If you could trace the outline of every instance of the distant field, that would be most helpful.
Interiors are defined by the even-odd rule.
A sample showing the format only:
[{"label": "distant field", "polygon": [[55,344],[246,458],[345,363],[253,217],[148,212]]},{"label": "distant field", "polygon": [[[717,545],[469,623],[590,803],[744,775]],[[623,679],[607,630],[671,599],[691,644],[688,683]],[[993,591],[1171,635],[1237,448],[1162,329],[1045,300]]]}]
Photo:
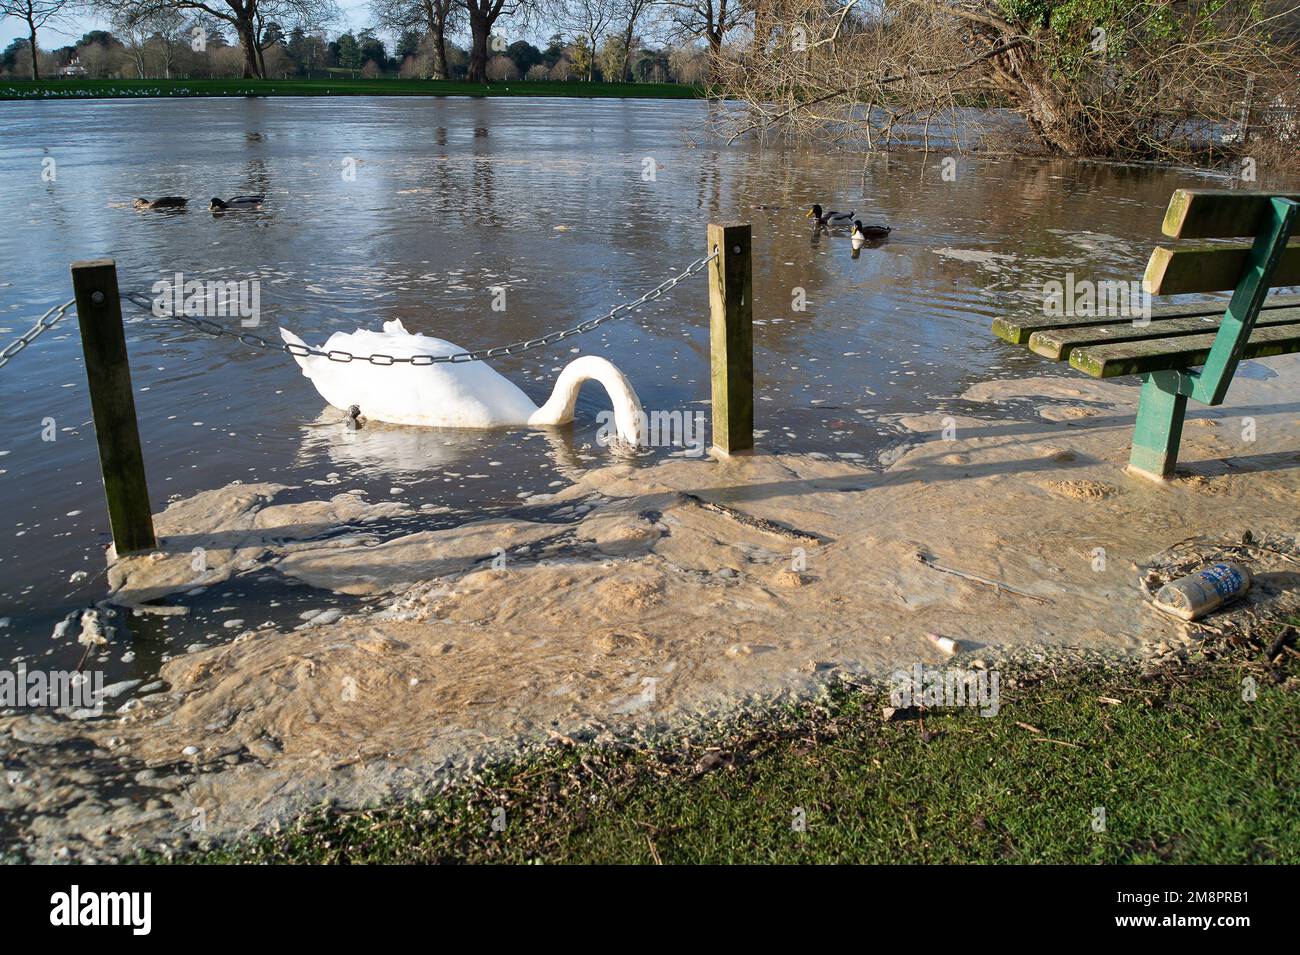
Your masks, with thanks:
[{"label": "distant field", "polygon": [[700,87],[679,84],[527,81],[481,84],[465,82],[404,79],[297,79],[275,80],[234,79],[156,79],[88,80],[60,78],[41,82],[14,80],[0,81],[0,99],[122,98],[188,96],[327,96],[366,95],[547,96],[594,98],[631,98],[692,99],[706,95]]}]

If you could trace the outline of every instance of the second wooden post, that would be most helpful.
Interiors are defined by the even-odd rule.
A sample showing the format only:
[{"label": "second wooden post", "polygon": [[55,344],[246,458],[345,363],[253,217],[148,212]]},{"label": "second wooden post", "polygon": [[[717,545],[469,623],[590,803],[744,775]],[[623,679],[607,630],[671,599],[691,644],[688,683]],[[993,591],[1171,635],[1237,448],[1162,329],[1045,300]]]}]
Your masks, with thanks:
[{"label": "second wooden post", "polygon": [[713,447],[715,452],[728,455],[754,448],[753,415],[754,408],[753,375],[751,229],[749,224],[726,223],[708,225],[708,251],[718,253],[709,268]]}]

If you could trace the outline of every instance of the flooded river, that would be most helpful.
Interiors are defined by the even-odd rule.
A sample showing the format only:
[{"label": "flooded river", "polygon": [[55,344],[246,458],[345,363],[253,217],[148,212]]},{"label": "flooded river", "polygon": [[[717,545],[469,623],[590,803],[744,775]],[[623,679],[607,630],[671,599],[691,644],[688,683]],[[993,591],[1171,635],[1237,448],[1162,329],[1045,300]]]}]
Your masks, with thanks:
[{"label": "flooded river", "polygon": [[[762,447],[842,456],[868,464],[899,438],[889,414],[944,409],[973,381],[1055,370],[989,335],[990,320],[1005,310],[1035,308],[1044,280],[1138,278],[1173,188],[1222,184],[1196,172],[1061,161],[910,154],[856,156],[791,145],[721,144],[708,135],[708,103],[543,99],[246,99],[6,103],[0,109],[0,328],[8,343],[50,305],[70,298],[69,262],[111,255],[124,289],[144,293],[170,277],[257,283],[262,334],[282,324],[317,345],[330,334],[399,318],[409,327],[472,348],[532,338],[595,316],[649,288],[702,253],[709,221],[742,220],[753,224],[758,425]],[[363,489],[371,499],[419,502],[433,527],[509,510],[613,455],[597,444],[597,414],[609,404],[597,385],[584,387],[574,427],[556,434],[374,428],[348,434],[289,357],[206,336],[131,307],[126,331],[153,505],[235,481],[270,481],[304,487],[304,496]],[[109,537],[74,313],[0,372],[0,639],[5,659],[62,668],[76,665],[83,648],[49,634],[65,615],[104,596],[103,549]],[[559,345],[492,362],[541,404],[562,365],[579,354],[604,354],[627,372],[647,410],[708,412],[708,298],[701,275],[636,313]],[[149,677],[165,655],[324,606],[325,597],[263,575],[195,596],[189,618],[132,619],[134,650],[121,640],[99,661],[109,681]],[[814,201],[895,228],[887,242],[854,253],[846,232],[817,233],[803,215]],[[208,198],[264,192],[263,209],[213,216]],[[188,212],[136,212],[132,198],[189,196]],[[645,460],[684,450],[658,447]]]}]

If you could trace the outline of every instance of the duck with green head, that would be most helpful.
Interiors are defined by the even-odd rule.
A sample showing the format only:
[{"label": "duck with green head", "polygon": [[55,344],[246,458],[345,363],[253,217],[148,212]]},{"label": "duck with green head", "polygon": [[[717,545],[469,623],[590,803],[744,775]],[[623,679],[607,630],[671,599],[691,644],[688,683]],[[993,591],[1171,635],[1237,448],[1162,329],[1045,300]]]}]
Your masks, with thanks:
[{"label": "duck with green head", "polygon": [[854,218],[855,212],[842,213],[834,211],[823,212],[821,204],[814,204],[805,217],[814,219],[818,226],[831,226],[847,224]]},{"label": "duck with green head", "polygon": [[856,241],[864,241],[879,240],[888,236],[892,231],[892,227],[873,225],[864,226],[861,220],[855,219],[853,225],[853,230],[850,237]]}]

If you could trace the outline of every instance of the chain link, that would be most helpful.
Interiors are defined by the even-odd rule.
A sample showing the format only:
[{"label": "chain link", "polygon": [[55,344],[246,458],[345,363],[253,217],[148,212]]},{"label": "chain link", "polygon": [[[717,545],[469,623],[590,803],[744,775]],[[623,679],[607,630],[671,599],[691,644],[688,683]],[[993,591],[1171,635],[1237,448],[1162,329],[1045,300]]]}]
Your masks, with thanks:
[{"label": "chain link", "polygon": [[[449,355],[416,354],[405,358],[379,353],[361,356],[342,350],[322,350],[303,345],[274,342],[256,333],[234,331],[206,318],[184,315],[168,316],[212,337],[230,337],[252,347],[283,352],[296,357],[323,357],[339,363],[364,362],[379,366],[406,364],[416,366],[477,361],[514,354],[550,345],[593,330],[623,313],[631,313],[651,301],[657,299],[685,279],[699,272],[719,254],[716,250],[690,263],[680,272],[664,281],[635,300],[616,306],[604,315],[535,339],[524,340],[505,345],[460,352]],[[141,293],[125,293],[123,297],[145,310],[152,313],[153,302]]]},{"label": "chain link", "polygon": [[[378,366],[409,364],[413,366],[477,361],[514,354],[554,344],[591,331],[625,313],[630,314],[649,302],[659,298],[685,279],[699,272],[719,254],[716,250],[696,260],[637,299],[616,306],[604,315],[538,338],[518,341],[510,344],[443,355],[416,354],[405,358],[379,353],[361,356],[342,350],[325,351],[304,345],[274,342],[251,331],[234,331],[212,320],[196,316],[180,315],[169,316],[207,335],[233,338],[251,347],[283,352],[296,357],[323,357],[339,363],[364,362]],[[75,299],[52,307],[39,318],[31,329],[0,351],[0,369],[43,333],[58,323],[75,303]],[[148,296],[137,292],[126,292],[121,296],[151,314],[154,304]]]},{"label": "chain link", "polygon": [[75,299],[52,307],[38,319],[31,329],[0,351],[0,367],[4,367],[9,361],[28,346],[40,335],[58,323],[75,303]]}]

